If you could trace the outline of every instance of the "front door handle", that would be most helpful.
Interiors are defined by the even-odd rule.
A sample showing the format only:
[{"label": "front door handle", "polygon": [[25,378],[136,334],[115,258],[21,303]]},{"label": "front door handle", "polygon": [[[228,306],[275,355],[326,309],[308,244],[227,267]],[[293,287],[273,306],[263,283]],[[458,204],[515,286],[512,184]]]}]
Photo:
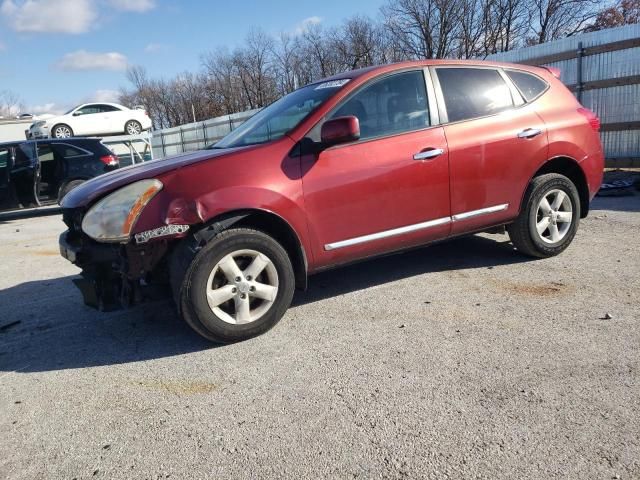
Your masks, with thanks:
[{"label": "front door handle", "polygon": [[444,153],[444,150],[440,148],[434,148],[436,149],[431,149],[425,150],[415,154],[413,157],[414,160],[425,160],[432,159]]},{"label": "front door handle", "polygon": [[539,129],[533,128],[527,128],[517,134],[518,138],[532,138],[542,133],[543,132]]}]

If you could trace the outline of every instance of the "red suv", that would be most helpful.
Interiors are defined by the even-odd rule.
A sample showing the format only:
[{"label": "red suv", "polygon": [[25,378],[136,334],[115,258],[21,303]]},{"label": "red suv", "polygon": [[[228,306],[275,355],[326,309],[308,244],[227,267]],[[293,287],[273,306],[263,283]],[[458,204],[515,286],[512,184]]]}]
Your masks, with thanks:
[{"label": "red suv", "polygon": [[181,316],[201,335],[216,342],[233,342],[261,334],[277,323],[290,305],[295,287],[306,288],[308,275],[343,264],[452,237],[505,226],[514,245],[524,254],[543,258],[561,253],[570,243],[602,180],[603,162],[598,117],[580,105],[551,69],[485,62],[436,60],[373,67],[336,75],[301,88],[271,104],[207,150],[125,168],[84,183],[63,198],[64,220],[70,229],[59,237],[61,254],[82,269],[82,279],[75,280],[88,304],[104,309],[141,300],[155,285],[170,284]]}]

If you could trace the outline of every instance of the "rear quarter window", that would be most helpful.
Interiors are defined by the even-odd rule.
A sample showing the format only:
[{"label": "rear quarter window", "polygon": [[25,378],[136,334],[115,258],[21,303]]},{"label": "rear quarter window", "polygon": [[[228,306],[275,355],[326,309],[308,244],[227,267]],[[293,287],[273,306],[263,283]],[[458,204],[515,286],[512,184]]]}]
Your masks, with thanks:
[{"label": "rear quarter window", "polygon": [[529,102],[535,99],[543,93],[547,89],[548,84],[540,78],[535,75],[521,71],[509,70],[505,70],[505,72],[514,83],[527,102]]},{"label": "rear quarter window", "polygon": [[67,144],[56,144],[55,148],[61,156],[66,158],[70,158],[82,156],[86,156],[88,154],[86,151]]}]

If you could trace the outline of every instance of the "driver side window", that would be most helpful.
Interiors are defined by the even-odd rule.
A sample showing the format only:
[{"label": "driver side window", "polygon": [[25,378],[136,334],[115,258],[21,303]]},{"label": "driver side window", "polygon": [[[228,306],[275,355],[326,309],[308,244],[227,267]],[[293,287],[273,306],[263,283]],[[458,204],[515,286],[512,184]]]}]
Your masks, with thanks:
[{"label": "driver side window", "polygon": [[406,72],[392,75],[363,88],[341,105],[329,118],[335,118],[345,116],[356,116],[360,124],[360,140],[391,135],[425,128],[430,126],[426,87],[422,70]]},{"label": "driver side window", "polygon": [[74,112],[77,115],[83,115],[99,113],[100,111],[99,107],[93,106],[86,106]]}]

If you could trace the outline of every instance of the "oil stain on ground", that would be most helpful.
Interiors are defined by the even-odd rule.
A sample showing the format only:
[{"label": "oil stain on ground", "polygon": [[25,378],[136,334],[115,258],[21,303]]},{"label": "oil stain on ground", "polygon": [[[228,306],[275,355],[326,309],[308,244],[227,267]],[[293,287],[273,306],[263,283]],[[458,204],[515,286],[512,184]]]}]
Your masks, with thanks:
[{"label": "oil stain on ground", "polygon": [[573,288],[560,282],[540,283],[529,283],[513,282],[506,280],[495,280],[494,282],[502,288],[510,292],[511,293],[526,296],[551,296],[565,294],[573,290]]},{"label": "oil stain on ground", "polygon": [[180,380],[174,380],[170,381],[166,380],[150,380],[148,381],[142,381],[134,382],[134,384],[148,389],[164,391],[178,395],[190,395],[207,393],[212,391],[217,387],[214,383],[196,381]]}]

